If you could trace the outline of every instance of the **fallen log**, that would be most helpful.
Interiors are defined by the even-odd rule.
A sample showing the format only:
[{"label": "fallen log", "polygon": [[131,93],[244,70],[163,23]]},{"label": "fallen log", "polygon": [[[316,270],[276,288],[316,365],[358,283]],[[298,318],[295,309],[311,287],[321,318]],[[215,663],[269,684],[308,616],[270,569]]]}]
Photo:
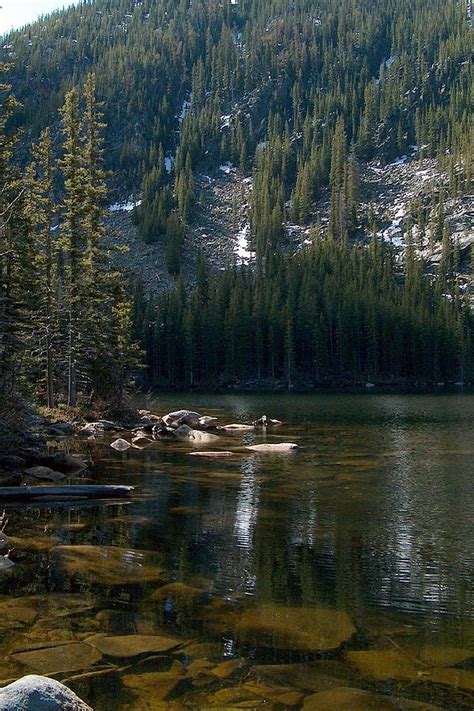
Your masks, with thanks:
[{"label": "fallen log", "polygon": [[119,485],[72,485],[68,486],[28,486],[0,487],[0,501],[30,500],[61,497],[74,498],[96,498],[127,497],[134,491],[134,487]]}]

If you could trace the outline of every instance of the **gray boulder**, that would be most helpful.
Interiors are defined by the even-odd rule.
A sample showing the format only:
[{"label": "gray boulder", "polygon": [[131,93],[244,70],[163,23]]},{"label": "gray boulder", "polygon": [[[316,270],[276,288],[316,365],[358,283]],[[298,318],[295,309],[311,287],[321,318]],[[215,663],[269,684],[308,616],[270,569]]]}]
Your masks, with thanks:
[{"label": "gray boulder", "polygon": [[0,711],[93,711],[93,709],[83,701],[67,687],[59,682],[39,675],[27,675],[0,690]]},{"label": "gray boulder", "polygon": [[41,463],[45,466],[48,466],[54,470],[66,473],[77,473],[87,468],[86,463],[82,460],[65,452],[60,451],[55,453],[54,455],[45,457]]},{"label": "gray boulder", "polygon": [[55,482],[56,483],[63,480],[65,478],[65,474],[61,472],[55,471],[48,467],[42,466],[35,466],[28,469],[24,470],[24,474],[35,479]]},{"label": "gray boulder", "polygon": [[217,435],[193,429],[187,425],[180,425],[175,431],[175,436],[180,439],[186,439],[192,441],[196,443],[202,443],[214,441],[220,439]]},{"label": "gray boulder", "polygon": [[59,422],[51,423],[46,430],[47,434],[51,436],[67,436],[75,434],[75,429],[73,425],[68,422],[61,421]]},{"label": "gray boulder", "polygon": [[174,426],[187,425],[191,427],[195,427],[199,426],[199,420],[201,419],[201,415],[199,413],[187,410],[180,410],[169,413],[162,418],[164,424],[168,426]]},{"label": "gray boulder", "polygon": [[110,445],[112,448],[119,452],[128,450],[131,446],[131,444],[126,440],[122,438],[117,438],[119,439],[114,440]]}]

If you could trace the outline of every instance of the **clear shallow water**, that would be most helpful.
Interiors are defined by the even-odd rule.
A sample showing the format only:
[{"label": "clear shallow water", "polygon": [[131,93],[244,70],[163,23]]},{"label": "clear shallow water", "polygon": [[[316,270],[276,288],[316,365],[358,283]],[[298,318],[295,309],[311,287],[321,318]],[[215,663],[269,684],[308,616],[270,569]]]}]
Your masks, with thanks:
[{"label": "clear shallow water", "polygon": [[[248,422],[263,414],[284,420],[282,427],[229,436],[199,449],[232,449],[232,458],[211,460],[192,457],[190,444],[165,441],[120,454],[110,449],[108,440],[67,444],[94,461],[90,475],[97,483],[133,483],[138,493],[131,502],[91,505],[40,507],[9,511],[8,534],[20,537],[14,571],[0,578],[0,609],[14,596],[23,616],[9,612],[0,650],[7,660],[3,678],[12,678],[32,660],[10,653],[14,650],[88,639],[93,635],[167,635],[189,645],[160,654],[158,660],[145,662],[146,653],[122,657],[105,654],[100,661],[81,661],[55,676],[67,680],[89,669],[108,672],[70,683],[95,709],[200,708],[301,708],[309,694],[338,685],[433,703],[444,709],[474,708],[474,556],[473,437],[474,397],[470,395],[377,395],[319,396],[180,395],[149,400],[145,406],[159,414],[184,406],[219,417],[220,422]],[[344,612],[357,634],[346,633],[333,650],[318,650],[293,632],[300,625],[297,608],[315,630],[326,610]],[[298,442],[300,449],[287,455],[255,455],[243,445],[264,442]],[[211,666],[238,657],[242,665],[227,678],[214,674]],[[279,620],[282,613],[292,631],[268,628],[268,619]],[[208,672],[196,671],[190,664],[210,659]],[[295,696],[279,696],[274,690],[283,687]],[[92,546],[87,549],[60,549],[56,546]],[[372,652],[372,657],[350,656],[362,652]],[[115,557],[110,546],[122,549]],[[186,584],[162,589],[168,583]]]}]

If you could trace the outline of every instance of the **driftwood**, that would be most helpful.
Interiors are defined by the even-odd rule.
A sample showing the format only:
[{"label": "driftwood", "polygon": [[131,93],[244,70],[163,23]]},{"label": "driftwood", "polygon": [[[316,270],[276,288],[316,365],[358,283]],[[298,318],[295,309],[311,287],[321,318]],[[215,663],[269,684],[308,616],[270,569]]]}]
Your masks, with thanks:
[{"label": "driftwood", "polygon": [[30,486],[0,487],[0,501],[6,502],[11,501],[27,501],[39,499],[53,499],[57,497],[76,498],[96,498],[127,497],[134,491],[134,487],[118,485],[68,485],[64,486]]}]

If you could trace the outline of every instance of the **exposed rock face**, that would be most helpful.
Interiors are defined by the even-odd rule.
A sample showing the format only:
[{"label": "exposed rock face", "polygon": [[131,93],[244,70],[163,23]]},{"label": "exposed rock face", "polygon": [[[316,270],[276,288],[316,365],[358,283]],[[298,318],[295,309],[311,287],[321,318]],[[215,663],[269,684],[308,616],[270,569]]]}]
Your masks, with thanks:
[{"label": "exposed rock face", "polygon": [[5,687],[0,690],[0,711],[93,711],[91,707],[65,686],[57,681],[37,675],[28,675]]},{"label": "exposed rock face", "polygon": [[[411,155],[402,157],[387,164],[377,160],[360,164],[361,194],[360,214],[368,215],[374,208],[380,238],[393,245],[398,253],[403,256],[409,222],[408,217],[410,202],[419,201],[425,210],[427,226],[423,256],[429,263],[436,264],[441,257],[441,242],[429,246],[429,225],[434,222],[440,191],[448,186],[448,176],[438,169],[436,161],[431,158],[419,158],[421,153],[414,148]],[[209,175],[195,174],[196,189],[202,198],[196,206],[195,217],[187,232],[181,259],[183,277],[190,282],[194,281],[196,256],[200,251],[214,272],[228,268],[242,260],[239,253],[239,236],[248,233],[250,195],[252,180],[230,166],[226,171],[218,170]],[[116,254],[115,260],[142,282],[147,293],[170,290],[176,282],[165,269],[164,243],[144,244],[133,221],[132,212],[110,212],[109,220],[110,238],[115,244],[130,248],[126,254]],[[472,196],[460,196],[446,199],[444,205],[446,222],[454,243],[458,241],[465,266],[469,268],[468,252],[474,241],[472,230]],[[320,198],[314,205],[309,225],[286,223],[283,246],[289,253],[296,252],[313,243],[315,226],[319,224],[324,232],[329,224],[330,190],[323,190]],[[111,238],[118,231],[118,238]]]}]

